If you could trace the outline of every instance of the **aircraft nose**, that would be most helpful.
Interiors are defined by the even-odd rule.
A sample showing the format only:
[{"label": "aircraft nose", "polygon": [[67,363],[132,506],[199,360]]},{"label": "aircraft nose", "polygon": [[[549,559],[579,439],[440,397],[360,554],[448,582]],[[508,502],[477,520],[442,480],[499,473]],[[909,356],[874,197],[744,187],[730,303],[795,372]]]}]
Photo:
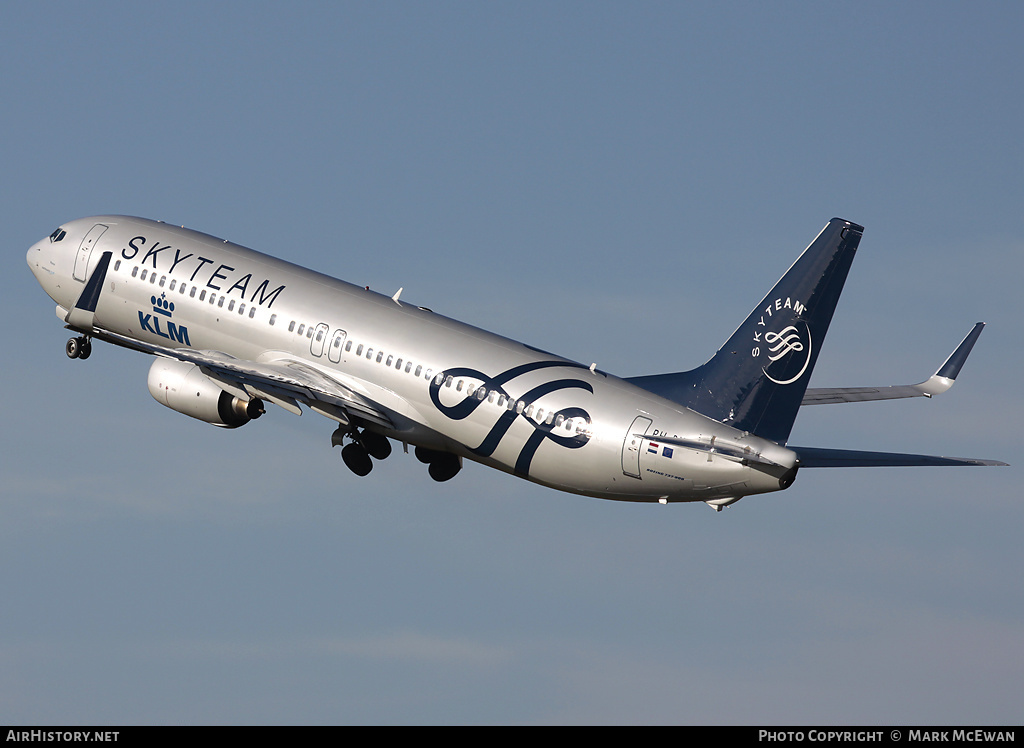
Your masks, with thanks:
[{"label": "aircraft nose", "polygon": [[55,295],[59,286],[58,267],[48,239],[44,239],[30,247],[26,256],[27,263],[31,271],[41,286],[52,298],[56,299]]},{"label": "aircraft nose", "polygon": [[40,266],[44,262],[41,242],[38,242],[29,248],[26,256],[26,260],[30,269],[37,278],[39,278]]}]

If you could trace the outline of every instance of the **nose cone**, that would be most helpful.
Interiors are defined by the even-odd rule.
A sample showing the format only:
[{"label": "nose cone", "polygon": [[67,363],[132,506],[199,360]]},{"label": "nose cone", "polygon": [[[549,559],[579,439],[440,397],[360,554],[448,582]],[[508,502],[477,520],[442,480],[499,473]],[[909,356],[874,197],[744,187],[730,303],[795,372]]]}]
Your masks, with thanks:
[{"label": "nose cone", "polygon": [[[41,274],[48,272],[44,270],[45,260],[42,249],[42,242],[38,242],[28,249],[26,259],[29,267],[35,277],[42,283]],[[52,275],[52,268],[49,271]]]},{"label": "nose cone", "polygon": [[59,270],[56,257],[50,247],[50,243],[47,238],[31,246],[27,253],[26,259],[29,267],[36,279],[49,296],[56,301],[60,286]]}]

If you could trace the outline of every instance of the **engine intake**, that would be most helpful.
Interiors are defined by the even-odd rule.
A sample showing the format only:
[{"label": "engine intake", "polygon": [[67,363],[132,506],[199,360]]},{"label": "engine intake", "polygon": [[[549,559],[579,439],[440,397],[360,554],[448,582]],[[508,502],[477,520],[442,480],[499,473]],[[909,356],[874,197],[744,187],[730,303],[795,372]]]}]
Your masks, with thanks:
[{"label": "engine intake", "polygon": [[225,391],[193,364],[171,359],[157,358],[151,366],[148,376],[148,387],[151,394],[158,402],[178,412],[214,425],[226,428],[237,428],[260,416],[265,412],[262,401],[257,398],[243,400]]}]

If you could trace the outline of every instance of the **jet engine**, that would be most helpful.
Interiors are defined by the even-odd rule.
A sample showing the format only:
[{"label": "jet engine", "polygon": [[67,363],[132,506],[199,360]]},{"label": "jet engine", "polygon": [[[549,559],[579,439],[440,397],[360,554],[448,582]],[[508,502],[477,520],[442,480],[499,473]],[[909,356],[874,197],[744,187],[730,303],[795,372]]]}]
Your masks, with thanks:
[{"label": "jet engine", "polygon": [[235,428],[257,418],[265,412],[262,401],[257,398],[243,400],[223,390],[194,364],[171,359],[157,358],[151,366],[148,376],[148,385],[151,395],[160,403],[178,412],[220,427]]}]

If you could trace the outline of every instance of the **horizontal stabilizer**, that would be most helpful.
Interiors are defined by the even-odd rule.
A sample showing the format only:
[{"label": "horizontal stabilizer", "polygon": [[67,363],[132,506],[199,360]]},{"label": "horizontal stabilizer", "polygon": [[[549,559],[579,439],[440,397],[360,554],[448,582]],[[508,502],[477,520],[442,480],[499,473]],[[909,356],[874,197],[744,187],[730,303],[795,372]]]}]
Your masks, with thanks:
[{"label": "horizontal stabilizer", "polygon": [[918,384],[893,386],[841,388],[807,388],[800,405],[829,404],[848,402],[858,402],[916,397],[927,397],[944,392],[951,387],[984,327],[986,323],[978,322],[955,350],[930,378]]},{"label": "horizontal stabilizer", "polygon": [[1007,466],[1003,462],[992,460],[864,451],[789,446],[787,447],[797,453],[800,467],[804,468],[829,467],[888,467],[911,466]]}]

